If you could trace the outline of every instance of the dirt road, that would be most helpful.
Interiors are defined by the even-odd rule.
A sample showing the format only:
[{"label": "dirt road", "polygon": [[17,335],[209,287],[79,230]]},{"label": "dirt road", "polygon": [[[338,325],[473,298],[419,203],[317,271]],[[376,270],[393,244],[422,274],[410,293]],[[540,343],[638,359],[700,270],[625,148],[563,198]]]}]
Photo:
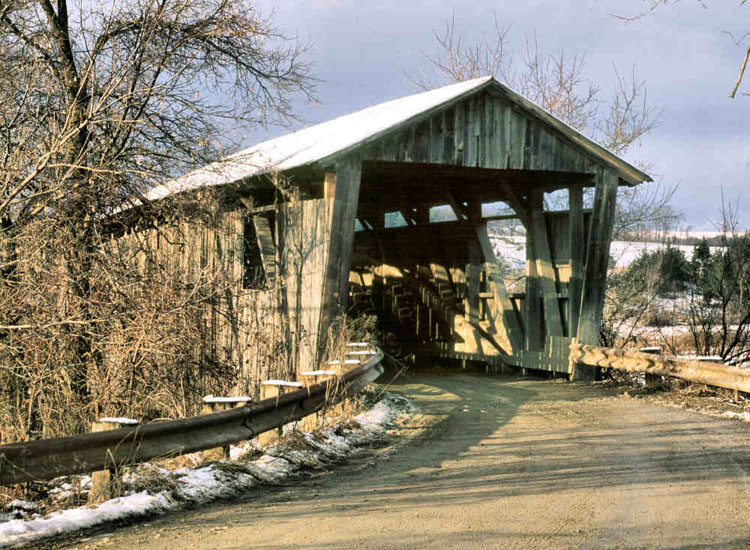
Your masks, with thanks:
[{"label": "dirt road", "polygon": [[366,467],[345,469],[243,501],[172,515],[139,527],[130,527],[80,543],[80,547],[170,549],[486,548],[585,548],[750,549],[750,426],[628,398],[607,396],[601,388],[536,380],[463,376],[412,379],[394,388],[414,399],[423,414],[414,418],[414,432],[425,422],[433,427],[386,458]]}]

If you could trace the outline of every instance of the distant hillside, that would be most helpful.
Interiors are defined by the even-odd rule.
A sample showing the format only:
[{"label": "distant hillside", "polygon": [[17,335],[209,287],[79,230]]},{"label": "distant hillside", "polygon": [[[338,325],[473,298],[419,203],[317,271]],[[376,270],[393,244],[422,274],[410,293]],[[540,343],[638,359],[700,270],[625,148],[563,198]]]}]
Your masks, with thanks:
[{"label": "distant hillside", "polygon": [[[613,241],[610,249],[610,253],[615,262],[615,269],[625,268],[644,252],[651,252],[667,247],[663,232],[661,240]],[[507,237],[491,233],[490,238],[497,256],[502,259],[515,269],[524,269],[526,259],[525,252],[525,235]],[[723,234],[719,232],[674,232],[680,234],[669,238],[670,245],[683,251],[689,261],[692,257],[694,248],[702,239],[697,235],[704,235],[711,248],[712,254],[719,247],[713,243],[719,243]]]}]

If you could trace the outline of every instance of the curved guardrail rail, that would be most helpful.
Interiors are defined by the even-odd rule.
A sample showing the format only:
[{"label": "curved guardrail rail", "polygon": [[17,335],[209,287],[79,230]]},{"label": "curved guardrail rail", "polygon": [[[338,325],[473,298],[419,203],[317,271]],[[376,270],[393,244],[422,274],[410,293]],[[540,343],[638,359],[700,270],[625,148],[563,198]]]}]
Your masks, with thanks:
[{"label": "curved guardrail rail", "polygon": [[618,369],[627,371],[680,378],[689,381],[744,392],[750,392],[750,370],[726,365],[672,357],[616,348],[608,348],[572,343],[570,347],[570,363],[579,363],[597,367]]},{"label": "curved guardrail rail", "polygon": [[368,383],[378,378],[383,371],[381,363],[384,354],[379,349],[367,361],[341,375],[287,394],[221,412],[165,422],[74,436],[0,445],[0,486],[127,466],[157,458],[163,458],[223,446],[253,438],[257,435],[304,417],[318,410],[325,404],[331,404],[356,393]]}]

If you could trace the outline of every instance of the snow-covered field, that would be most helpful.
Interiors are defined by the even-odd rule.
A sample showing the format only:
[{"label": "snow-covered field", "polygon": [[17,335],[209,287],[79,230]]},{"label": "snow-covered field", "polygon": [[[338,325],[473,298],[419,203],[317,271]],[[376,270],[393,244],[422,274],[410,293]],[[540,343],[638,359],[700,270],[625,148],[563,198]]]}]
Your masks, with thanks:
[{"label": "snow-covered field", "polygon": [[[153,464],[143,464],[122,478],[125,495],[94,506],[85,506],[59,511],[43,516],[34,512],[36,504],[24,501],[13,501],[0,524],[0,548],[104,524],[112,521],[145,517],[163,513],[188,505],[202,504],[218,499],[245,495],[259,485],[279,483],[305,470],[322,469],[351,455],[362,445],[381,436],[396,416],[410,411],[410,405],[405,399],[395,394],[385,393],[380,401],[371,409],[338,426],[313,433],[299,432],[291,447],[281,444],[260,450],[254,441],[231,449],[232,460],[215,462],[201,467],[166,470]],[[61,482],[54,493],[63,498],[74,489],[69,481]],[[75,480],[79,487],[85,491],[91,480],[87,475]]]},{"label": "snow-covered field", "polygon": [[[652,252],[665,248],[667,244],[652,242],[635,242],[613,241],[610,248],[610,253],[615,262],[615,268],[623,268],[629,265],[645,251]],[[525,236],[501,237],[493,235],[490,238],[496,255],[509,263],[516,269],[523,269],[525,265]],[[672,247],[682,250],[689,261],[692,257],[695,246],[690,245],[672,245]],[[711,253],[715,252],[717,248],[711,246]]]}]

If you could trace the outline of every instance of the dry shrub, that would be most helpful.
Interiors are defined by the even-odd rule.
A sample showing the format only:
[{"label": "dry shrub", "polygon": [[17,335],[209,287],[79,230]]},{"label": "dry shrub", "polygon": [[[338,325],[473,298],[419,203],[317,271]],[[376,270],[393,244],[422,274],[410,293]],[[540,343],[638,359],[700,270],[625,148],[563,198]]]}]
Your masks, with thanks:
[{"label": "dry shrub", "polygon": [[216,201],[203,197],[204,213],[191,212],[188,224],[176,219],[162,225],[151,224],[122,232],[96,235],[96,248],[87,255],[86,265],[71,268],[76,237],[65,223],[55,224],[54,220],[26,226],[9,239],[16,262],[10,272],[0,280],[0,420],[5,441],[74,434],[87,431],[91,420],[99,416],[125,416],[146,420],[165,417],[172,418],[195,413],[201,397],[207,393],[227,393],[237,380],[237,366],[210,346],[214,317],[227,315],[225,304],[227,292],[237,283],[223,261],[201,263],[200,248],[192,247],[195,235],[211,231],[220,235],[226,217],[220,215]]}]

